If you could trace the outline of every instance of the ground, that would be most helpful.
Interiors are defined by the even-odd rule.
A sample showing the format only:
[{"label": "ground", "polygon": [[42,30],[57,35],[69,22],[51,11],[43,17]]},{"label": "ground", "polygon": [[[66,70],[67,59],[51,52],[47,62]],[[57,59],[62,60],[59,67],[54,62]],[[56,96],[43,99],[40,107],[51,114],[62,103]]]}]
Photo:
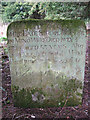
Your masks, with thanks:
[{"label": "ground", "polygon": [[[85,74],[84,85],[83,94],[82,105],[80,105],[73,107],[66,107],[65,105],[61,108],[62,107],[54,108],[43,108],[45,109],[39,108],[31,108],[33,109],[29,108],[26,109],[22,108],[14,107],[12,96],[11,89],[11,80],[9,64],[9,60],[7,55],[3,54],[2,59],[2,87],[6,90],[4,91],[3,89],[2,96],[2,115],[3,119],[8,119],[17,120],[21,119],[22,120],[24,119],[31,120],[35,118],[37,119],[35,120],[41,119],[45,120],[46,118],[46,120],[51,118],[51,120],[55,120],[53,119],[57,118],[62,120],[63,118],[70,119],[72,118],[76,120],[80,118],[80,120],[86,120],[84,119],[88,120],[90,119],[88,113],[88,95],[89,87],[88,89],[89,79],[89,70],[88,68],[89,64],[88,60],[89,62],[88,55],[88,48],[86,52]],[[66,101],[67,103],[67,98]]]}]

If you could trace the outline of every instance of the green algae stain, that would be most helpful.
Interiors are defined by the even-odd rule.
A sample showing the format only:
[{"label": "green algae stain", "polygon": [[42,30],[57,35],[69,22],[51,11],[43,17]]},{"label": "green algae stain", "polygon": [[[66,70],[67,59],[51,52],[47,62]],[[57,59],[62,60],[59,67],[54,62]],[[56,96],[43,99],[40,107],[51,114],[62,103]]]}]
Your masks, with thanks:
[{"label": "green algae stain", "polygon": [[19,87],[14,85],[12,85],[12,92],[14,103],[14,105],[18,107],[29,108],[29,107],[32,108],[38,108],[36,107],[40,108],[53,107],[59,107],[59,106],[63,107],[63,105],[64,105],[67,98],[68,96],[68,99],[66,105],[67,106],[75,106],[79,104],[81,104],[82,100],[82,93],[81,95],[78,91],[77,93],[77,89],[81,87],[83,85],[80,83],[81,82],[75,79],[73,79],[68,82],[64,82],[61,84],[63,84],[62,88],[60,88],[56,91],[54,87],[55,86],[51,84],[52,90],[51,92],[55,93],[54,94],[54,96],[44,91],[44,89],[42,88],[36,87],[38,88],[27,88],[19,89]]}]

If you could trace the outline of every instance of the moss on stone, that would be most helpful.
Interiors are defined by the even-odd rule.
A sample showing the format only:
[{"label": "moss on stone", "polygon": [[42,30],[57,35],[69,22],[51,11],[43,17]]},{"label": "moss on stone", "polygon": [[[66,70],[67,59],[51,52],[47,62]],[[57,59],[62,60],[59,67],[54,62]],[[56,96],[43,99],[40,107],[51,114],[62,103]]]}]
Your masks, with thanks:
[{"label": "moss on stone", "polygon": [[[66,82],[61,83],[63,84],[62,88],[59,88],[57,93],[55,93],[55,90],[54,85],[51,84],[52,89],[52,93],[53,91],[54,95],[48,93],[43,90],[45,89],[41,88],[37,87],[38,88],[27,88],[19,89],[19,87],[14,85],[12,85],[12,92],[15,106],[20,107],[29,108],[27,107],[33,108],[37,108],[38,106],[38,108],[42,107],[40,108],[51,107],[59,107],[59,106],[63,107],[63,105],[64,105],[68,95],[68,99],[66,105],[67,106],[75,106],[81,104],[82,100],[82,93],[81,95],[78,91],[77,93],[77,89],[81,87],[82,86],[81,82],[75,79],[73,79]],[[42,98],[43,96],[43,100]]]}]

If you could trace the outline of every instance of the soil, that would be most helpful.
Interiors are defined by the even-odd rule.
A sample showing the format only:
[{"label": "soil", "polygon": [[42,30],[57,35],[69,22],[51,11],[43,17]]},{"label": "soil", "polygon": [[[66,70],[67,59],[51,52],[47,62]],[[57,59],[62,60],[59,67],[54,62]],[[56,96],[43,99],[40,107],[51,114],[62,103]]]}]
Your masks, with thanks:
[{"label": "soil", "polygon": [[11,78],[10,74],[9,61],[8,56],[7,56],[4,54],[3,53],[2,59],[3,63],[2,61],[2,86],[4,90],[5,88],[5,92],[3,89],[2,94],[2,101],[3,99],[2,106],[2,120],[7,119],[18,120],[22,119],[21,120],[25,119],[29,120],[36,119],[36,120],[40,119],[45,120],[49,119],[53,120],[58,119],[58,120],[69,119],[71,120],[71,118],[76,120],[80,119],[81,120],[86,120],[84,119],[89,120],[90,118],[90,117],[88,113],[88,105],[89,99],[88,95],[89,87],[88,89],[89,81],[89,63],[88,52],[89,52],[87,48],[86,55],[85,72],[84,86],[83,91],[82,105],[80,105],[73,107],[66,107],[65,105],[61,108],[62,107],[55,108],[57,107],[53,108],[26,108],[28,109],[23,108],[15,107],[13,103],[11,88]]}]

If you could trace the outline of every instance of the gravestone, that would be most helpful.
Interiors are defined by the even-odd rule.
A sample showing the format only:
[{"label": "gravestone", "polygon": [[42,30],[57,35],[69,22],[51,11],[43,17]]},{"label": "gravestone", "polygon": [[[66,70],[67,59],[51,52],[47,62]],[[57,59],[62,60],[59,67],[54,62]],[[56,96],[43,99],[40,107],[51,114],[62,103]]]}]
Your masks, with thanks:
[{"label": "gravestone", "polygon": [[38,107],[56,107],[60,106],[62,107],[65,103],[66,99],[67,100],[66,105],[69,106],[74,106],[78,105],[82,103],[82,97],[84,81],[85,58],[86,46],[86,29],[83,21],[77,20],[28,20],[24,21],[20,21],[14,22],[10,24],[7,31],[8,41],[8,46],[10,65],[11,76],[12,84],[11,89],[12,87],[12,93],[15,106],[24,107],[29,107],[33,108]]}]

